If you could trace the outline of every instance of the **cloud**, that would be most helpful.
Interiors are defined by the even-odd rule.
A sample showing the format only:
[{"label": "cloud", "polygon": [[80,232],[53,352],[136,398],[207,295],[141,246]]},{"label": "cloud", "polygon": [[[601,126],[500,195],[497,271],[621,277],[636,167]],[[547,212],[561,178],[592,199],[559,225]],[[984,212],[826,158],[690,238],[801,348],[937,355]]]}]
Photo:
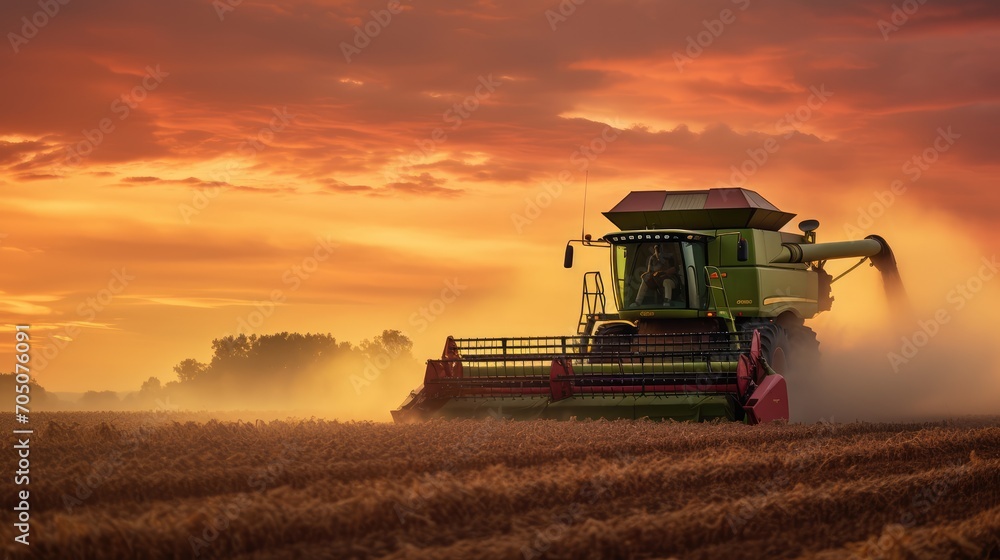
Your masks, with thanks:
[{"label": "cloud", "polygon": [[134,295],[123,295],[122,300],[131,300],[159,305],[163,305],[204,309],[210,309],[235,306],[253,307],[260,302],[247,299],[247,300],[232,298],[208,297],[177,297],[165,294],[161,295]]},{"label": "cloud", "polygon": [[51,314],[52,310],[47,306],[36,304],[25,300],[24,298],[10,299],[0,299],[0,313],[8,315],[16,315],[26,317],[30,317],[45,316]]},{"label": "cloud", "polygon": [[20,162],[22,154],[32,153],[42,148],[44,144],[38,141],[29,141],[13,142],[0,140],[0,165],[15,161]]},{"label": "cloud", "polygon": [[376,190],[372,187],[367,185],[352,185],[333,179],[322,179],[319,181],[323,186],[323,192],[330,193],[366,194],[370,194]]},{"label": "cloud", "polygon": [[221,188],[249,192],[271,193],[284,192],[290,193],[297,190],[290,187],[255,187],[239,185],[233,185],[227,182],[221,181],[207,181],[193,177],[189,177],[182,179],[167,179],[151,176],[136,176],[122,178],[120,182],[123,186],[145,185],[149,184],[170,185],[179,185],[202,189],[209,188]]},{"label": "cloud", "polygon": [[[76,305],[106,288],[112,269],[135,270],[137,282],[98,319],[123,328],[73,345],[91,361],[66,357],[65,381],[123,346],[123,332],[144,333],[163,347],[133,355],[115,374],[127,380],[154,356],[168,366],[183,358],[189,335],[209,338],[232,328],[243,302],[267,301],[271,290],[289,287],[281,276],[310,257],[317,235],[332,235],[344,244],[298,288],[270,323],[293,330],[302,326],[385,327],[431,299],[445,276],[459,276],[478,287],[461,303],[502,298],[500,305],[462,311],[478,327],[496,326],[475,318],[524,314],[510,300],[540,305],[565,295],[569,277],[537,273],[558,257],[567,233],[578,225],[584,177],[589,181],[587,213],[609,208],[631,189],[705,189],[741,179],[781,208],[817,217],[853,215],[895,180],[906,180],[907,191],[876,225],[878,232],[906,241],[909,230],[882,231],[907,208],[922,211],[986,246],[995,229],[996,139],[1000,4],[986,1],[926,2],[885,38],[877,22],[893,17],[893,3],[779,1],[767,2],[585,2],[553,30],[545,13],[559,2],[402,2],[404,9],[348,63],[340,50],[371,17],[371,3],[303,0],[240,3],[221,20],[210,1],[178,0],[167,3],[111,1],[69,4],[17,52],[0,55],[0,74],[11,79],[0,108],[0,182],[5,198],[3,286],[11,323],[30,311],[56,323],[75,316]],[[950,126],[963,136],[913,181],[902,167],[932,144],[939,128]],[[571,177],[523,235],[510,225],[565,170]],[[37,3],[0,3],[0,21],[16,22],[38,10]],[[736,15],[717,35],[708,30],[726,8]],[[815,87],[833,92],[827,103],[809,105]],[[707,33],[681,69],[674,58]],[[185,223],[177,207],[198,203],[198,214]],[[143,86],[150,67],[164,74],[154,89]],[[547,313],[536,328],[563,327]],[[601,140],[609,126],[616,130],[613,143]],[[580,302],[566,295],[571,316]],[[777,146],[758,164],[763,146]],[[29,300],[39,292],[58,299]]]},{"label": "cloud", "polygon": [[407,195],[450,198],[457,197],[464,193],[464,189],[455,189],[442,186],[446,181],[440,178],[436,178],[427,172],[419,175],[409,175],[401,176],[399,181],[387,183],[382,188],[377,188],[365,185],[350,185],[334,179],[322,179],[324,193],[361,194],[372,196]]},{"label": "cloud", "polygon": [[429,173],[424,172],[417,176],[410,176],[404,177],[404,181],[388,183],[385,186],[385,190],[395,193],[448,197],[456,197],[463,193],[463,190],[449,188],[442,186],[446,181],[443,179],[434,177]]},{"label": "cloud", "polygon": [[[121,175],[120,166],[154,167],[158,173],[129,174],[123,183],[139,183],[138,177],[167,177],[160,171],[239,159],[242,175],[222,181],[212,173],[199,171],[197,187],[229,182],[228,188],[274,192],[276,185],[301,192],[455,198],[465,190],[448,185],[477,183],[489,188],[530,187],[568,167],[567,158],[608,124],[631,131],[596,164],[609,177],[641,171],[640,182],[669,173],[669,180],[707,181],[742,160],[724,131],[751,138],[774,133],[774,123],[806,102],[810,87],[826,85],[835,96],[804,125],[759,179],[783,189],[774,172],[796,155],[803,166],[820,165],[841,177],[895,164],[938,126],[955,123],[971,141],[953,155],[987,172],[994,162],[991,138],[997,105],[994,94],[1000,75],[992,61],[1000,43],[989,25],[1000,19],[1000,6],[984,0],[922,5],[885,41],[877,22],[893,17],[893,8],[851,0],[832,7],[796,0],[759,3],[720,2],[712,4],[622,2],[581,6],[553,32],[542,5],[533,2],[422,5],[412,2],[348,65],[338,45],[353,40],[355,26],[364,24],[371,7],[355,1],[335,6],[305,0],[274,6],[244,2],[220,21],[212,6],[196,0],[180,0],[169,6],[118,1],[64,11],[15,55],[0,58],[0,72],[19,78],[0,110],[6,140],[0,140],[0,168],[9,180],[35,183],[90,174]],[[726,8],[736,17],[679,72],[674,60]],[[68,151],[101,136],[83,161],[57,172]],[[149,66],[167,73],[159,87],[135,96]],[[486,99],[474,98],[483,75],[501,83]],[[276,109],[297,115],[283,130],[269,130]],[[27,8],[9,3],[0,8],[5,20],[19,21]],[[395,168],[401,176],[429,174],[447,184],[384,176]],[[422,151],[439,127],[446,138]],[[127,113],[120,109],[123,98],[136,102]],[[105,118],[114,131],[96,134]],[[149,184],[179,184],[177,179],[162,179]],[[807,151],[808,139],[826,144]],[[988,184],[966,185],[984,193]],[[471,109],[456,112],[472,96]]]},{"label": "cloud", "polygon": [[162,182],[163,180],[157,177],[147,176],[142,177],[126,177],[121,180],[122,183],[128,183],[132,184],[137,183],[151,183]]}]

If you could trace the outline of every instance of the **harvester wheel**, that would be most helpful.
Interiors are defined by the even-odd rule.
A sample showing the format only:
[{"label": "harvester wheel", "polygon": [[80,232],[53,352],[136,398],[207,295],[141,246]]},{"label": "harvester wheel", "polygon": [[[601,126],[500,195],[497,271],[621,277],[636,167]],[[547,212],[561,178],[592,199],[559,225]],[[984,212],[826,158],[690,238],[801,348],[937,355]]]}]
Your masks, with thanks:
[{"label": "harvester wheel", "polygon": [[762,353],[769,366],[777,373],[784,375],[793,372],[812,369],[818,360],[819,354],[819,343],[813,330],[803,325],[785,327],[769,322],[767,323],[749,323],[743,326],[744,331],[752,332],[755,328],[760,332]]},{"label": "harvester wheel", "polygon": [[[592,362],[614,361],[609,355],[630,353],[632,349],[633,338],[638,332],[637,326],[628,323],[616,322],[602,324],[595,329],[593,338],[590,347],[591,352],[603,356],[599,358],[592,358]],[[618,335],[609,339],[610,335]]]},{"label": "harvester wheel", "polygon": [[623,322],[614,322],[612,323],[606,323],[598,326],[594,333],[596,336],[605,335],[619,335],[624,334],[633,335],[638,334],[638,329],[634,324]]},{"label": "harvester wheel", "polygon": [[777,373],[782,375],[786,375],[788,371],[788,360],[791,356],[791,345],[786,331],[783,327],[770,323],[751,326],[760,332],[761,338],[761,348],[762,354],[770,367]]}]

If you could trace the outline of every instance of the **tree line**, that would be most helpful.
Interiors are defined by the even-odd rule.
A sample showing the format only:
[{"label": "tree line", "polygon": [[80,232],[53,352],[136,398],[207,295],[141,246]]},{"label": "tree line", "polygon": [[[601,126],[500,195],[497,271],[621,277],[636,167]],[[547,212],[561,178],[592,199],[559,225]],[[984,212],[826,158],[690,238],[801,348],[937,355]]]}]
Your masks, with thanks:
[{"label": "tree line", "polygon": [[[42,408],[123,409],[218,409],[235,408],[276,410],[337,405],[406,394],[398,388],[420,377],[412,353],[412,341],[398,330],[384,330],[380,335],[357,344],[337,340],[331,334],[282,332],[273,334],[231,335],[211,340],[212,356],[206,363],[190,357],[172,367],[175,378],[163,383],[158,376],[150,376],[138,390],[121,397],[113,391],[89,391],[76,403],[61,403],[36,382],[32,384],[33,401]],[[14,383],[13,374],[0,374],[0,387]]]}]

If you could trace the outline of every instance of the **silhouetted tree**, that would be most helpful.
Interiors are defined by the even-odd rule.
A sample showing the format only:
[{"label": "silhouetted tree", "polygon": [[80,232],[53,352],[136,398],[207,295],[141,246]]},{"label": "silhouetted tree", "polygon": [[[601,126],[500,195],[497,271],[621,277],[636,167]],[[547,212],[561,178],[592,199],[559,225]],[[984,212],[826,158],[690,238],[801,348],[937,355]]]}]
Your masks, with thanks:
[{"label": "silhouetted tree", "polygon": [[[61,401],[54,396],[50,394],[32,377],[28,384],[29,389],[28,394],[31,400],[32,408],[46,408],[57,407]],[[15,394],[16,377],[16,373],[0,373],[0,394],[11,395]]]},{"label": "silhouetted tree", "polygon": [[209,366],[194,359],[188,358],[176,365],[173,369],[181,382],[190,382],[201,377],[207,371]]},{"label": "silhouetted tree", "polygon": [[229,368],[232,364],[236,364],[247,358],[252,347],[257,342],[257,335],[249,335],[241,334],[237,336],[230,335],[219,339],[212,340],[213,356],[209,366],[212,370],[217,371],[223,370]]},{"label": "silhouetted tree", "polygon": [[373,357],[382,354],[386,354],[392,358],[403,357],[410,357],[412,349],[412,341],[399,330],[384,330],[382,334],[370,340],[366,340],[361,343],[360,347],[363,353],[368,357]]},{"label": "silhouetted tree", "polygon": [[259,381],[264,379],[287,380],[331,359],[352,351],[350,343],[339,343],[329,334],[306,334],[283,332],[269,335],[231,336],[213,340],[213,357],[204,374],[206,379],[217,379],[221,377],[234,375]]},{"label": "silhouetted tree", "polygon": [[140,393],[151,393],[153,394],[158,393],[162,390],[162,386],[160,380],[155,377],[151,377],[141,385]]},{"label": "silhouetted tree", "polygon": [[402,372],[416,371],[412,355],[412,341],[399,330],[385,330],[379,335],[356,346],[346,342],[339,342],[330,334],[285,332],[263,335],[230,335],[212,341],[213,356],[207,365],[190,358],[174,366],[180,382],[170,383],[163,389],[164,398],[173,397],[179,403],[195,395],[212,399],[209,405],[272,406],[312,399],[322,400],[323,395],[341,394],[345,388],[358,385],[350,380],[360,377],[368,385],[387,373],[380,386],[390,387],[392,378]]}]

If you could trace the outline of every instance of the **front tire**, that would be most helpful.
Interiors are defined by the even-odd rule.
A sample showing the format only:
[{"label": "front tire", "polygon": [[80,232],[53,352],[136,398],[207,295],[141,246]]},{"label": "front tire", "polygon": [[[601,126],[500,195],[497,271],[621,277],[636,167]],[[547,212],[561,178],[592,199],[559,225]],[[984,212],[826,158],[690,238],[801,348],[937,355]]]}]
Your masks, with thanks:
[{"label": "front tire", "polygon": [[795,326],[785,327],[771,322],[743,324],[742,331],[752,333],[755,329],[760,332],[762,354],[766,362],[775,372],[787,377],[787,373],[813,369],[818,362],[819,354],[819,344],[815,333],[811,328],[804,326]]},{"label": "front tire", "polygon": [[638,333],[638,329],[634,324],[623,322],[604,323],[596,328],[589,347],[591,353],[599,355],[590,359],[591,363],[614,362],[619,354],[627,355],[631,353],[633,344]]}]

